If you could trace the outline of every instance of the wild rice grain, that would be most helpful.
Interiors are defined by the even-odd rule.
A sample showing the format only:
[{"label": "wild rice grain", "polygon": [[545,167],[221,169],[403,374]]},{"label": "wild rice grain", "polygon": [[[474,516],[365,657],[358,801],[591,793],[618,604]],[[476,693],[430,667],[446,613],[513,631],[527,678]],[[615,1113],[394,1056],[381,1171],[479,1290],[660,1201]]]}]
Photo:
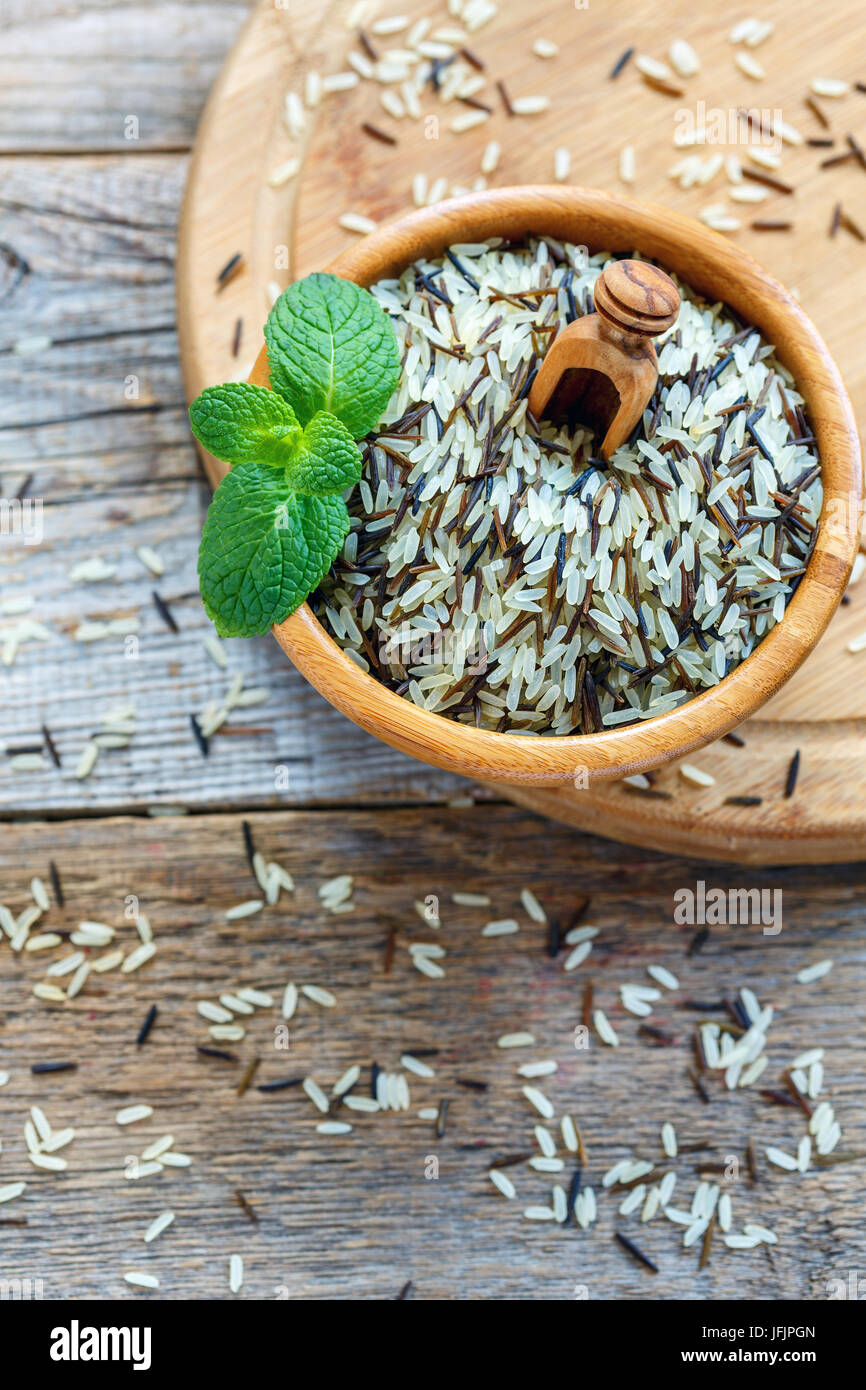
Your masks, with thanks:
[{"label": "wild rice grain", "polygon": [[614,1235],[617,1242],[642,1265],[653,1273],[658,1273],[658,1266],[633,1242],[623,1234],[617,1231]]}]

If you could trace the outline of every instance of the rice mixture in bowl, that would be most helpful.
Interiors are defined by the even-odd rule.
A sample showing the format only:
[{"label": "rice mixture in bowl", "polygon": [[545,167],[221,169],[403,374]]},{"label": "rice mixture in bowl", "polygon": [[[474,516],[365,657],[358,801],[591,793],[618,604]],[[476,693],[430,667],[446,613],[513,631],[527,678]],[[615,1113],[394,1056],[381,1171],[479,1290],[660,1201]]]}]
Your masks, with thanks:
[{"label": "rice mixture in bowl", "polygon": [[782,617],[815,544],[822,497],[820,466],[796,384],[757,330],[743,325],[723,303],[709,304],[682,283],[678,324],[657,342],[660,378],[640,426],[608,462],[598,457],[590,429],[559,429],[529,415],[526,400],[537,367],[558,330],[592,308],[593,285],[611,256],[542,238],[457,246],[370,288],[393,321],[403,353],[402,381],[376,434],[364,442],[364,474],[349,503],[353,524],[341,555],[310,604],[351,658],[394,691],[428,710],[496,732],[559,735],[588,733],[664,714],[723,679]]}]

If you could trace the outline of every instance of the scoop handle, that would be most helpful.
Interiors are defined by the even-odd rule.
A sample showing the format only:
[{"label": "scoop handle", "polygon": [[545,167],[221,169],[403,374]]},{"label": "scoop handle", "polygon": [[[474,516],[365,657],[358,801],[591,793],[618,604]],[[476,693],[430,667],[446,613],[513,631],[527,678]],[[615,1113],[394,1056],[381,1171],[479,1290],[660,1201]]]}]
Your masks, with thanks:
[{"label": "scoop handle", "polygon": [[609,261],[596,281],[594,296],[595,307],[605,327],[610,327],[629,338],[645,339],[655,337],[670,328],[676,320],[680,305],[679,291],[671,278],[656,266],[640,260]]}]

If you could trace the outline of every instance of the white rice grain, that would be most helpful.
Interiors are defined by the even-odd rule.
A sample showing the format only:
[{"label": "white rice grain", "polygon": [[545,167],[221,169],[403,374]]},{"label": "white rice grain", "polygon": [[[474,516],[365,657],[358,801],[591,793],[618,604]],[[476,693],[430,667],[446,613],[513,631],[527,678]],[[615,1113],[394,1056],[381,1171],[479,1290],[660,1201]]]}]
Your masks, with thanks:
[{"label": "white rice grain", "polygon": [[175,1214],[171,1211],[166,1211],[156,1218],[149,1226],[145,1232],[143,1238],[146,1243],[150,1243],[163,1233],[175,1221]]},{"label": "white rice grain", "polygon": [[537,1088],[530,1086],[525,1086],[521,1088],[524,1096],[535,1109],[546,1119],[552,1119],[555,1113],[554,1107],[548,1098]]},{"label": "white rice grain", "polygon": [[[514,1199],[517,1195],[516,1189],[511,1181],[504,1172],[496,1168],[492,1168],[488,1170],[488,1175],[490,1179],[503,1196],[509,1199]],[[0,1189],[0,1197],[2,1197],[2,1189]]]},{"label": "white rice grain", "polygon": [[652,964],[647,967],[647,973],[659,983],[669,990],[677,990],[679,987],[679,980],[672,972],[665,967],[656,964]]},{"label": "white rice grain", "polygon": [[587,958],[592,950],[592,940],[584,940],[575,946],[565,959],[563,965],[564,972],[569,973],[578,968]]},{"label": "white rice grain", "polygon": [[694,49],[688,42],[680,38],[676,38],[670,44],[668,54],[671,65],[678,75],[682,77],[694,76],[700,69],[700,62]]},{"label": "white rice grain", "polygon": [[554,1074],[558,1068],[558,1064],[553,1060],[547,1060],[538,1062],[523,1064],[516,1069],[520,1076],[531,1079]]},{"label": "white rice grain", "polygon": [[811,90],[817,96],[825,98],[836,99],[843,97],[850,92],[850,83],[844,79],[824,78],[813,78],[810,83]]},{"label": "white rice grain", "polygon": [[513,1048],[518,1047],[533,1046],[536,1040],[534,1035],[530,1032],[526,1031],[521,1032],[520,1031],[501,1035],[497,1041],[497,1046],[501,1048]]},{"label": "white rice grain", "polygon": [[681,777],[695,786],[704,787],[710,787],[716,785],[716,779],[709,773],[691,763],[680,763],[678,769]]},{"label": "white rice grain", "polygon": [[327,1114],[329,1109],[329,1103],[326,1095],[319,1085],[311,1078],[307,1076],[302,1083],[302,1088],[315,1107],[323,1114]]},{"label": "white rice grain", "polygon": [[769,1162],[788,1171],[796,1171],[798,1167],[798,1159],[775,1147],[772,1146],[765,1148],[765,1154]]},{"label": "white rice grain", "polygon": [[620,152],[618,169],[619,177],[622,182],[628,184],[634,184],[636,173],[636,159],[634,147],[627,143]]},{"label": "white rice grain", "polygon": [[298,992],[297,988],[293,982],[289,982],[286,986],[283,995],[281,1008],[282,1015],[285,1021],[290,1021],[293,1017],[296,1010],[298,999]]},{"label": "white rice grain", "polygon": [[313,1002],[322,1007],[329,1008],[334,1008],[337,1002],[336,997],[331,991],[316,985],[302,985],[301,990],[302,994]]},{"label": "white rice grain", "polygon": [[513,114],[517,116],[529,116],[541,114],[550,107],[550,98],[542,95],[514,98],[511,102]]},{"label": "white rice grain", "polygon": [[596,1031],[599,1037],[606,1045],[615,1047],[619,1045],[619,1039],[615,1031],[611,1025],[605,1013],[600,1009],[596,1009],[593,1014],[593,1020]]},{"label": "white rice grain", "polygon": [[481,935],[486,938],[495,937],[517,933],[519,930],[519,923],[514,919],[498,919],[486,923],[482,930]]},{"label": "white rice grain", "polygon": [[157,948],[153,941],[141,945],[131,952],[124,960],[120,968],[124,975],[135,971],[155,956]]},{"label": "white rice grain", "polygon": [[123,1108],[116,1113],[115,1120],[118,1125],[123,1126],[138,1122],[153,1115],[153,1108],[145,1104],[139,1104]]},{"label": "white rice grain", "polygon": [[806,984],[818,981],[828,974],[832,969],[834,963],[832,959],[827,958],[801,970],[797,973],[796,978],[797,982],[801,984]]},{"label": "white rice grain", "polygon": [[378,225],[373,219],[354,212],[349,212],[340,216],[338,220],[339,225],[342,229],[362,235],[370,234],[376,230]]},{"label": "white rice grain", "polygon": [[228,921],[240,920],[255,914],[262,910],[265,905],[264,900],[260,899],[250,899],[237,904],[225,912],[225,919]]},{"label": "white rice grain", "polygon": [[546,924],[547,920],[546,914],[535,894],[528,887],[521,890],[520,896],[523,907],[532,920],[540,924]]}]

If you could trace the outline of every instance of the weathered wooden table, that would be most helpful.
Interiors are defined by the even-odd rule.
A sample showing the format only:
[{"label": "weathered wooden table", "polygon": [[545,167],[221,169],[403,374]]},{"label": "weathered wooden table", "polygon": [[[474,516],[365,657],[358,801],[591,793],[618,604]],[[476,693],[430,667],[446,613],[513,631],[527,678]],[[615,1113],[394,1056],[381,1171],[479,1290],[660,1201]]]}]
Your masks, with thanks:
[{"label": "weathered wooden table", "polygon": [[[0,1207],[0,1280],[41,1280],[44,1297],[137,1297],[122,1275],[140,1269],[159,1277],[158,1298],[228,1297],[228,1254],[244,1256],[243,1297],[394,1297],[410,1278],[417,1298],[824,1298],[866,1263],[859,1161],[789,1175],[761,1160],[755,1184],[743,1166],[746,1142],[794,1150],[806,1117],[761,1099],[757,1087],[727,1094],[714,1079],[705,1105],[688,1078],[697,999],[713,1005],[745,984],[775,1007],[766,1088],[803,1048],[825,1047],[826,1090],[844,1130],[842,1150],[866,1149],[862,1056],[863,868],[740,870],[646,854],[551,825],[385,749],[338,716],[293,673],[270,640],[232,645],[228,675],[206,656],[195,579],[196,539],[207,494],[187,432],[173,319],[173,239],[190,143],[206,91],[246,12],[242,4],[185,5],[103,6],[7,0],[0,70],[0,486],[43,500],[44,543],[29,549],[0,538],[0,601],[29,593],[59,641],[24,643],[14,665],[1,667],[0,900],[16,915],[29,904],[28,882],[55,863],[66,901],[45,915],[39,931],[67,931],[86,918],[110,923],[130,949],[129,895],[151,919],[159,951],[138,973],[92,975],[77,999],[56,1008],[31,992],[46,975],[38,954],[0,949],[0,1186],[26,1179],[25,1195]],[[674,1120],[681,1144],[677,1200],[687,1206],[700,1172],[737,1157],[742,1173],[730,1183],[736,1223],[758,1219],[778,1231],[779,1245],[738,1253],[715,1241],[705,1270],[662,1216],[642,1228],[599,1183],[606,1168],[631,1152],[661,1163],[662,1120]],[[548,1200],[550,1182],[571,1180],[512,1167],[519,1201],[506,1203],[485,1176],[491,1160],[536,1148],[518,1064],[553,1057],[559,1070],[536,1084],[579,1122],[587,1151],[583,1180],[599,1191],[599,1224],[587,1232],[522,1220],[523,1206]],[[298,1087],[261,1093],[258,1084],[311,1074],[327,1091],[351,1063],[393,1070],[404,1052],[431,1050],[432,1080],[413,1077],[407,1113],[349,1114],[351,1134],[320,1135],[317,1112]],[[703,881],[722,887],[783,889],[784,929],[775,937],[754,926],[717,927],[698,955],[685,954],[694,929],[674,923],[674,893]],[[333,990],[333,1010],[304,998],[285,1038],[278,1008],[256,1011],[241,1042],[214,1042],[195,1002],[246,985],[280,996],[289,979]],[[563,922],[585,896],[599,935],[587,964],[567,975],[519,901],[526,885]],[[220,695],[235,670],[270,693],[266,704],[239,712],[203,759],[190,732],[189,715]],[[252,918],[226,921],[229,906],[257,894],[240,831],[245,814],[258,847],[294,874],[296,891]],[[651,962],[675,969],[681,983],[649,1020],[677,1040],[657,1046],[619,1002],[619,985],[644,981]],[[105,750],[87,781],[73,776],[81,746],[116,702],[135,705],[139,729],[126,750]],[[27,1162],[23,1123],[36,1103],[55,1127],[76,1127],[65,1172],[38,1171]],[[193,1164],[127,1181],[127,1161],[167,1132]],[[618,1049],[577,1045],[587,979],[621,1037]],[[72,641],[79,623],[140,614],[139,643]],[[8,753],[32,742],[44,720],[63,766],[16,773]],[[117,560],[119,572],[109,585],[70,584],[67,570],[96,550]],[[322,910],[316,889],[340,873],[354,875],[354,910],[334,916]],[[407,943],[422,940],[443,945],[445,978],[429,980],[412,967]],[[618,1228],[659,1264],[652,1276],[613,1242]],[[797,985],[794,973],[826,955],[836,964],[822,983]],[[520,932],[496,940],[479,935],[485,920],[516,916]],[[122,1130],[114,1113],[138,1101],[154,1107],[151,1118]],[[142,544],[158,548],[167,572],[155,580],[135,555]],[[141,1241],[150,1220],[171,1209],[176,1223],[151,1246]],[[499,1050],[497,1037],[524,1028],[536,1035],[534,1048]],[[412,903],[438,898],[442,927],[421,920]],[[438,1107],[449,1100],[442,1138],[418,1110]],[[490,908],[453,905],[452,892],[488,894]],[[167,629],[149,596],[157,587],[180,630]],[[32,1064],[77,1061],[77,1071],[31,1075]],[[159,1014],[143,1047],[135,1039],[151,1003]],[[236,1063],[202,1055],[198,1045],[229,1049]],[[244,1095],[238,1086],[253,1058],[261,1065]]]}]

